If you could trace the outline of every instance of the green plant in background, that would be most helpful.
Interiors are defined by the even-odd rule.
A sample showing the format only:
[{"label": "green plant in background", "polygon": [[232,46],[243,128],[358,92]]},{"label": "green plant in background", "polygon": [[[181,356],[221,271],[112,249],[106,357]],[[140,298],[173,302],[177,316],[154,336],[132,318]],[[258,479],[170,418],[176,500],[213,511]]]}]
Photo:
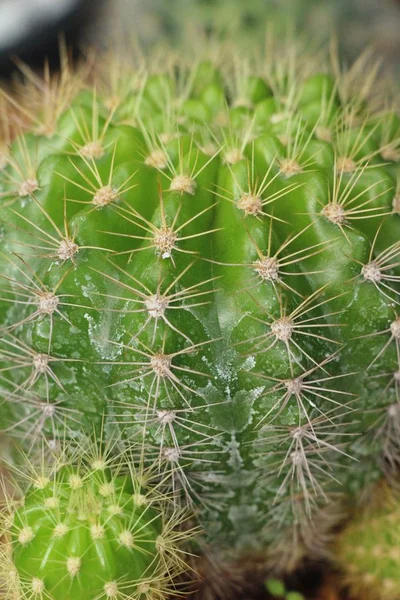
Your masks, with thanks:
[{"label": "green plant in background", "polygon": [[166,3],[161,0],[151,0],[147,2],[140,0],[118,0],[106,9],[108,27],[111,28],[110,37],[115,40],[115,31],[120,35],[122,30],[131,35],[133,29],[144,45],[162,43],[167,39],[176,43],[185,42],[202,33],[215,34],[219,37],[235,38],[235,44],[242,43],[247,46],[250,40],[253,48],[264,41],[267,25],[271,26],[275,33],[287,34],[289,28],[295,26],[303,30],[307,30],[323,38],[329,35],[336,12],[335,3],[329,1],[322,4],[316,0],[311,0],[305,4],[303,0],[250,0],[244,3],[239,0],[231,0],[227,3],[219,0],[170,0]]},{"label": "green plant in background", "polygon": [[400,589],[399,569],[400,565],[399,542],[400,537],[399,522],[399,502],[397,494],[384,486],[374,490],[374,497],[372,503],[359,512],[340,535],[335,545],[334,551],[337,564],[341,571],[341,582],[343,586],[347,586],[355,596],[368,600],[395,600],[399,597]]},{"label": "green plant in background", "polygon": [[[235,0],[159,0],[115,0],[106,10],[110,38],[114,41],[121,38],[121,30],[132,36],[132,30],[140,37],[143,43],[153,45],[168,38],[175,42],[193,43],[195,36],[205,32],[235,38],[235,43],[254,48],[258,44],[264,42],[266,29],[270,27],[277,34],[284,35],[294,27],[308,36],[325,41],[333,35],[338,39],[342,54],[352,60],[367,48],[373,47],[375,53],[380,55],[386,66],[396,69],[400,45],[400,9],[397,0],[384,0],[378,5],[375,0],[325,0],[321,3],[317,0]],[[107,30],[101,37],[107,36]]]},{"label": "green plant in background", "polygon": [[[112,440],[115,453],[128,451],[131,468],[138,464],[154,473],[157,490],[169,497],[176,510],[191,510],[204,531],[195,549],[217,565],[250,556],[272,560],[282,570],[293,568],[306,545],[321,552],[327,524],[323,509],[342,497],[356,497],[385,471],[392,476],[398,463],[400,318],[399,307],[400,217],[399,192],[400,120],[390,100],[391,90],[376,86],[373,69],[364,70],[361,59],[350,72],[290,45],[282,48],[271,43],[264,58],[231,56],[223,45],[214,60],[206,53],[183,60],[172,56],[131,65],[113,64],[110,73],[99,73],[95,88],[65,69],[58,79],[41,81],[28,72],[25,93],[30,105],[8,98],[27,124],[8,149],[0,178],[2,244],[0,258],[0,350],[1,422],[36,462],[43,436],[52,448],[60,437],[77,449],[92,432]],[[45,550],[53,515],[43,508],[48,488],[29,491],[11,533],[11,559],[22,576],[33,576],[33,558]],[[145,515],[142,527],[152,546],[145,561],[131,566],[117,560],[104,581],[85,581],[81,598],[101,598],[100,586],[117,578],[135,582],[154,568],[157,518],[149,524]],[[67,600],[69,591],[56,578],[26,594]],[[61,509],[65,515],[76,501],[64,487],[64,469],[55,470],[50,490],[62,494]],[[73,513],[73,527],[89,556],[98,545]],[[86,471],[78,505],[96,494],[97,477]],[[21,551],[15,541],[24,526],[39,532]],[[121,546],[107,529],[108,557]],[[116,598],[137,598],[140,592],[130,586]],[[103,521],[107,506],[100,497],[96,512]],[[126,497],[126,512],[134,516],[137,504]],[[74,550],[62,546],[63,567]],[[115,528],[128,526],[117,517]]]},{"label": "green plant in background", "polygon": [[285,600],[305,600],[303,595],[297,592],[293,592],[287,591],[285,584],[281,581],[276,579],[268,579],[265,585],[268,592],[273,598],[279,598]]},{"label": "green plant in background", "polygon": [[244,40],[256,32],[264,37],[266,23],[274,24],[274,28],[280,26],[284,31],[289,22],[303,28],[307,28],[317,24],[327,31],[330,25],[330,20],[335,13],[333,3],[326,3],[324,7],[316,0],[307,3],[307,11],[302,1],[292,2],[285,0],[251,0],[245,4],[239,0],[230,0],[228,11],[226,3],[215,0],[174,0],[168,3],[168,7],[157,0],[153,0],[148,4],[142,7],[146,14],[159,22],[158,28],[164,29],[164,33],[179,38],[185,31],[185,24],[194,25],[210,32],[226,33],[236,30]]}]

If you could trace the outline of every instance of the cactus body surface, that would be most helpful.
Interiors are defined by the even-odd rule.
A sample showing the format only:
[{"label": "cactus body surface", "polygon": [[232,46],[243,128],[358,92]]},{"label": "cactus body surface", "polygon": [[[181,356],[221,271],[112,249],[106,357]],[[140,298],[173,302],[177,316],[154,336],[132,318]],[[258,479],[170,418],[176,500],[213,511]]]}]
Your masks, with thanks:
[{"label": "cactus body surface", "polygon": [[[399,117],[386,96],[377,95],[371,68],[366,76],[361,62],[347,72],[311,57],[299,58],[293,47],[274,51],[261,62],[228,57],[222,66],[205,55],[188,65],[183,60],[168,58],[164,69],[142,64],[126,68],[114,65],[111,77],[100,76],[96,88],[63,76],[42,97],[32,81],[32,108],[19,107],[29,124],[6,150],[0,178],[1,211],[0,310],[1,419],[5,429],[32,450],[43,436],[51,443],[63,436],[72,444],[103,427],[127,447],[139,441],[141,450],[130,457],[156,470],[163,486],[179,506],[192,507],[204,530],[203,544],[225,557],[297,545],[302,538],[318,538],[318,511],[334,498],[355,494],[399,462],[399,444],[394,432],[399,427],[400,275]],[[140,562],[125,573],[135,580],[147,566]],[[15,559],[22,570],[31,570],[23,551]],[[53,582],[54,600],[63,600],[62,583]],[[46,536],[51,517],[45,512],[40,516]],[[85,536],[89,555],[97,544]],[[33,491],[33,503],[47,496]],[[112,554],[119,554],[106,535]]]}]

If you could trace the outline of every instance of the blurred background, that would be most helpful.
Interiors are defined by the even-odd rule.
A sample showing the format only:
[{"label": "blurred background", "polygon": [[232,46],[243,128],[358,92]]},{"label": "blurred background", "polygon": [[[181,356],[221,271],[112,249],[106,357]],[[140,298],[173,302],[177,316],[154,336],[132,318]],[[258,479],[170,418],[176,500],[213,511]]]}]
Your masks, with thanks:
[{"label": "blurred background", "polygon": [[32,66],[43,64],[45,55],[56,65],[60,32],[64,35],[68,42],[77,52],[88,45],[103,47],[110,44],[122,46],[129,37],[139,39],[143,46],[155,46],[167,37],[176,45],[182,44],[189,28],[197,27],[209,34],[216,32],[223,35],[234,29],[237,39],[255,42],[264,35],[266,26],[274,22],[274,29],[285,31],[289,24],[311,34],[314,38],[329,39],[333,32],[337,35],[342,55],[351,59],[368,46],[373,46],[375,53],[381,55],[387,68],[400,70],[400,0],[0,0],[0,75],[8,77],[15,67],[15,55]]}]

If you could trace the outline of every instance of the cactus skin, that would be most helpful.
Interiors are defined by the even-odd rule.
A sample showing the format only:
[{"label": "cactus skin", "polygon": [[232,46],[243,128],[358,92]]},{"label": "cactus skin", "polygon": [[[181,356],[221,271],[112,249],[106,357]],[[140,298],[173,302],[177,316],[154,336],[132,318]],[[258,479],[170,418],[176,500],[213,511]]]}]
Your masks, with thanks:
[{"label": "cactus skin", "polygon": [[342,585],[348,587],[353,595],[368,600],[397,600],[400,595],[400,579],[399,524],[400,520],[398,495],[384,484],[373,491],[373,496],[368,505],[358,510],[353,519],[340,535],[335,544],[334,555],[337,565],[341,570],[341,579]]},{"label": "cactus skin", "polygon": [[374,78],[358,70],[335,74],[306,55],[295,64],[296,48],[278,49],[259,64],[234,60],[219,67],[206,58],[188,69],[183,62],[156,74],[138,67],[121,71],[115,66],[107,86],[102,77],[95,91],[74,81],[75,96],[64,81],[42,97],[32,89],[31,107],[20,107],[32,126],[14,141],[0,179],[2,234],[0,316],[3,336],[0,341],[2,422],[32,449],[43,434],[49,441],[65,435],[73,442],[103,422],[128,446],[137,439],[144,441],[143,459],[156,467],[164,485],[183,506],[194,506],[204,531],[204,544],[225,557],[240,556],[250,550],[263,554],[271,547],[276,556],[279,543],[293,551],[304,536],[314,541],[318,534],[317,510],[338,495],[355,494],[380,477],[385,458],[397,465],[400,450],[392,433],[398,426],[399,318],[399,116],[374,95]]},{"label": "cactus skin", "polygon": [[67,457],[65,452],[44,461],[40,469],[31,464],[25,464],[25,482],[6,493],[6,506],[2,514],[2,529],[9,544],[2,552],[0,589],[9,597],[63,600],[76,597],[85,600],[103,599],[108,600],[165,597],[171,588],[172,580],[182,569],[184,552],[183,548],[178,549],[176,534],[170,524],[182,523],[183,514],[179,517],[177,511],[171,518],[170,501],[150,486],[144,473],[131,473],[122,455],[116,458],[95,452],[85,452],[82,447],[78,456]]}]

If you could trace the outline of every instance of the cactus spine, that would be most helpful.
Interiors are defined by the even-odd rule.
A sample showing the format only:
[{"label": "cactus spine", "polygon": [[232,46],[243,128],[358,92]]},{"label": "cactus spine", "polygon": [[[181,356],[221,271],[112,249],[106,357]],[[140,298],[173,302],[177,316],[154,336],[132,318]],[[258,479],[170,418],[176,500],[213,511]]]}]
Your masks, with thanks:
[{"label": "cactus spine", "polygon": [[[58,81],[39,82],[28,72],[29,107],[7,96],[23,118],[24,128],[7,151],[0,179],[2,237],[0,288],[2,423],[33,454],[43,436],[51,446],[61,437],[79,448],[84,437],[103,428],[123,449],[140,446],[129,458],[158,473],[159,487],[179,507],[192,508],[204,531],[199,548],[224,561],[251,553],[279,555],[280,546],[295,554],[303,541],[318,541],[323,525],[318,520],[319,510],[338,497],[356,494],[399,462],[398,442],[393,433],[398,427],[400,330],[399,293],[399,157],[400,121],[386,94],[376,94],[374,69],[363,70],[363,60],[346,72],[322,59],[299,55],[297,48],[270,48],[262,62],[227,57],[221,65],[206,54],[188,64],[170,56],[161,70],[155,62],[125,67],[114,65],[109,79],[101,72],[95,88],[65,70]],[[12,546],[12,558],[20,574],[31,568]],[[124,567],[128,582],[140,577],[140,566]],[[68,598],[56,582],[50,583],[54,600]],[[27,495],[27,505],[43,502],[43,491]],[[16,516],[22,523],[27,515],[24,508]],[[145,530],[153,539],[155,523]]]}]

